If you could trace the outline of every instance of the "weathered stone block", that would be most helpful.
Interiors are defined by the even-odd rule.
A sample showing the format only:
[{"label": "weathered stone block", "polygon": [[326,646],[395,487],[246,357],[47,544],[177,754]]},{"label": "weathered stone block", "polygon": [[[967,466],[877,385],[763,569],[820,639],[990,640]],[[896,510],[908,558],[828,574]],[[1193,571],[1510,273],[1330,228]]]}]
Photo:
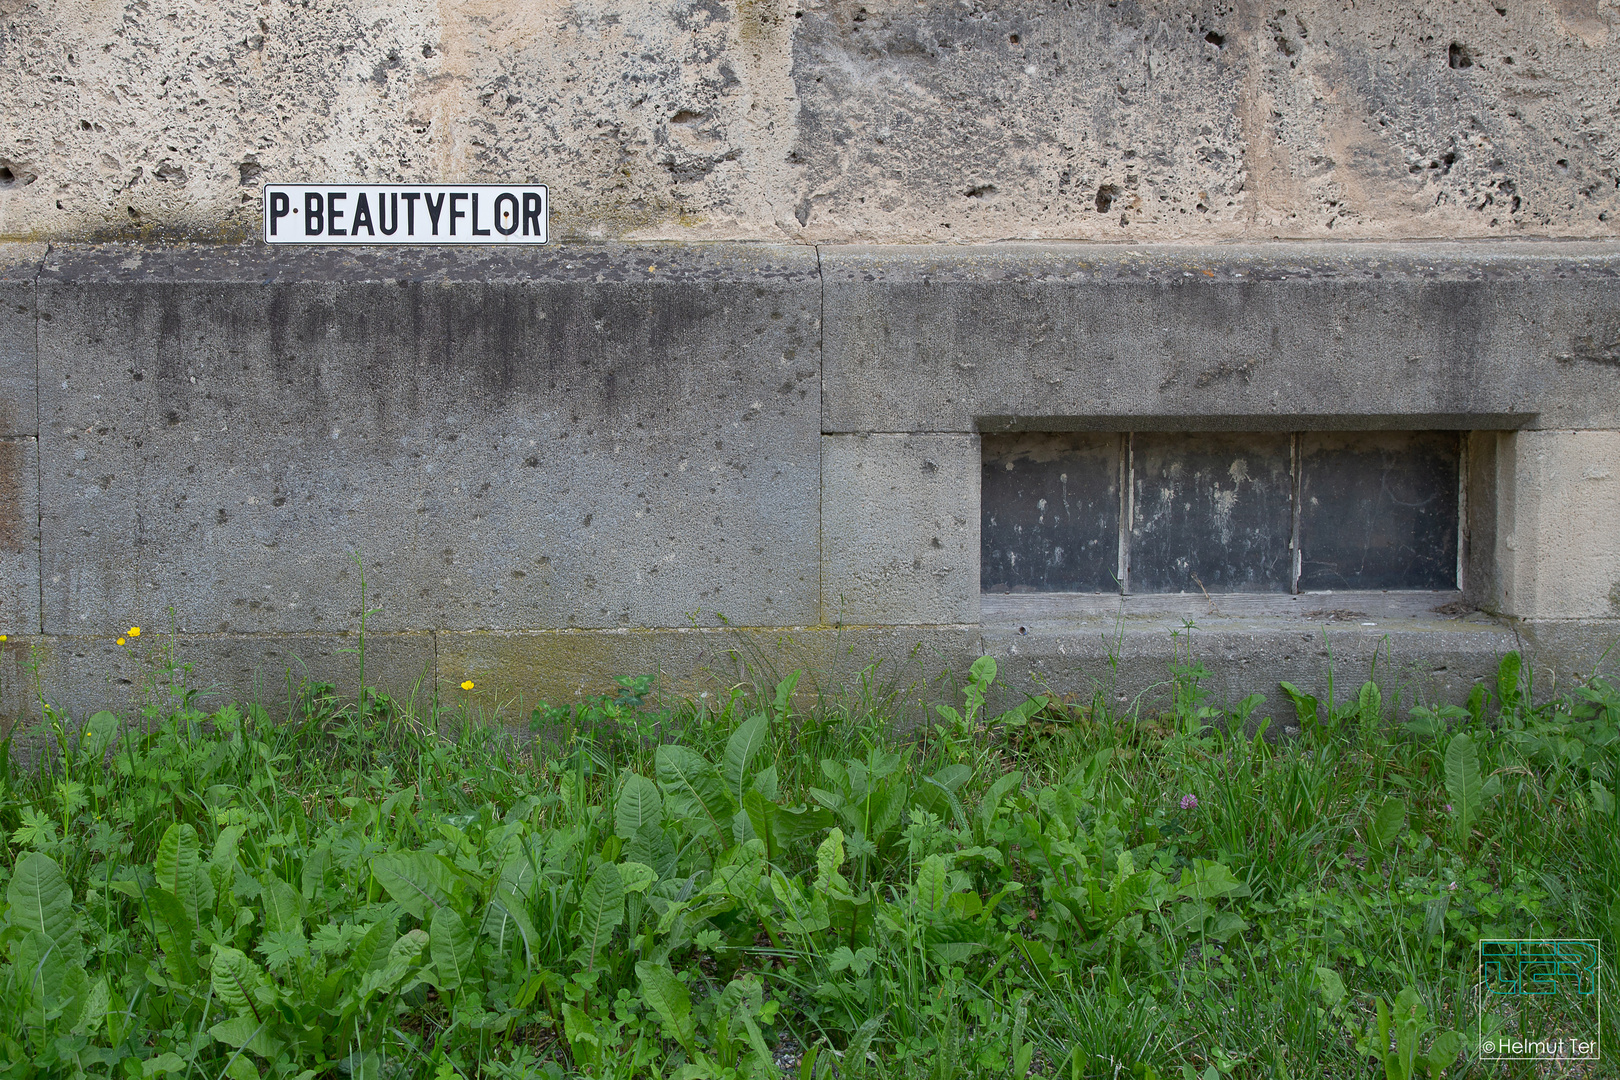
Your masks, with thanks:
[{"label": "weathered stone block", "polygon": [[6,723],[26,727],[26,722],[36,720],[40,714],[36,693],[36,672],[35,661],[37,649],[41,639],[37,636],[7,631],[7,640],[0,644],[0,732]]},{"label": "weathered stone block", "polygon": [[1529,620],[1620,618],[1620,431],[1533,431],[1504,435],[1497,444],[1498,503],[1496,551],[1502,613]]},{"label": "weathered stone block", "polygon": [[0,632],[9,635],[37,634],[40,630],[39,501],[39,482],[37,441],[31,437],[0,438]]},{"label": "weathered stone block", "polygon": [[977,435],[881,435],[827,436],[822,441],[821,621],[831,625],[977,623],[979,607],[980,467]]},{"label": "weathered stone block", "polygon": [[819,239],[905,242],[1030,237],[1142,242],[1284,237],[1334,238],[1613,234],[1617,204],[1611,150],[1574,135],[1588,87],[1603,84],[1620,44],[1613,9],[1586,2],[1508,5],[1445,4],[1419,0],[1255,6],[1174,4],[1159,0],[1059,7],[1025,0],[986,6],[833,0],[806,6],[792,37],[799,134],[794,161],[804,161],[802,219]]},{"label": "weathered stone block", "polygon": [[1567,693],[1596,675],[1613,685],[1620,685],[1620,623],[1613,619],[1555,619],[1514,623],[1513,628],[1520,639],[1520,647],[1532,680],[1531,691],[1537,700],[1545,700],[1558,693]]},{"label": "weathered stone block", "polygon": [[[353,702],[359,689],[360,658],[356,636],[340,634],[280,635],[167,635],[153,625],[121,647],[113,636],[81,637],[48,636],[38,639],[39,687],[46,701],[76,721],[104,708],[128,717],[144,703],[173,706],[184,688],[198,689],[197,706],[211,711],[230,701],[263,704],[278,720],[306,684],[331,683],[341,699]],[[366,634],[365,682],[402,702],[412,700],[425,709],[434,688],[434,642],[432,634]]]},{"label": "weathered stone block", "polygon": [[[437,636],[440,699],[499,711],[510,721],[521,721],[541,702],[567,705],[593,695],[618,693],[617,677],[657,674],[656,695],[703,700],[723,699],[731,688],[744,683],[765,694],[795,671],[803,672],[796,695],[806,706],[817,697],[870,694],[873,702],[891,696],[904,707],[951,696],[950,675],[959,676],[979,653],[976,627],[833,627],[813,626],[766,630],[755,628],[714,628],[443,633]],[[463,681],[475,683],[470,694],[459,689]]]},{"label": "weathered stone block", "polygon": [[1314,429],[1620,427],[1620,258],[1608,244],[1549,243],[1474,247],[1278,245],[1131,249],[1022,244],[969,251],[945,248],[833,248],[822,251],[826,295],[824,431],[893,431]]},{"label": "weathered stone block", "polygon": [[38,435],[35,280],[40,262],[46,251],[44,244],[0,244],[0,438]]},{"label": "weathered stone block", "polygon": [[555,237],[681,237],[900,242],[1060,238],[1130,242],[1286,237],[1355,238],[1615,235],[1620,218],[1614,147],[1604,135],[1620,38],[1607,0],[1483,4],[1430,0],[1304,0],[1286,5],[1199,4],[1154,0],[1066,5],[1030,0],[971,5],[875,0],[719,4],[704,0],[621,6],[335,1],[316,6],[236,0],[190,5],[96,5],[40,0],[7,4],[5,65],[0,66],[0,235],[61,238],[255,236],[262,180],[320,176],[387,179],[541,180],[552,186]]},{"label": "weathered stone block", "polygon": [[312,632],[354,628],[361,600],[351,551],[363,554],[378,630],[683,625],[719,612],[735,624],[792,625],[816,620],[820,296],[813,250],[716,245],[697,248],[592,247],[495,256],[466,251],[267,251],[261,248],[55,249],[41,281],[45,622],[50,632],[106,632],[131,622],[160,623],[171,605],[183,632]]},{"label": "weathered stone block", "polygon": [[[763,639],[772,651],[804,656],[807,664],[815,652],[796,644],[801,632],[786,629],[776,636],[743,629],[697,628],[448,632],[438,638],[439,692],[443,701],[467,701],[489,710],[499,706],[508,719],[522,720],[537,704],[568,705],[590,696],[618,694],[617,678],[655,674],[657,693],[688,697],[717,694],[744,677],[752,654]],[[459,688],[464,680],[476,684],[470,695]]]},{"label": "weathered stone block", "polygon": [[1200,662],[1212,673],[1202,683],[1216,705],[1233,705],[1252,692],[1267,697],[1253,718],[1274,717],[1273,735],[1298,726],[1293,707],[1277,687],[1283,679],[1326,701],[1329,679],[1339,701],[1354,696],[1369,677],[1380,683],[1389,709],[1420,702],[1465,700],[1475,682],[1493,679],[1503,655],[1522,646],[1512,629],[1481,616],[1467,619],[1421,618],[1376,620],[1376,626],[1339,623],[1328,625],[1299,618],[1252,619],[1207,617],[1197,619],[1192,630],[1179,618],[1047,619],[985,625],[984,650],[997,659],[1004,685],[994,704],[1010,706],[1027,694],[1051,692],[1085,703],[1097,695],[1109,708],[1128,712],[1139,703],[1149,714],[1167,707],[1172,695],[1172,664]]},{"label": "weathered stone block", "polygon": [[965,684],[969,667],[982,653],[982,636],[978,625],[949,625],[945,626],[872,626],[831,628],[826,635],[823,667],[817,675],[821,692],[835,695],[855,714],[887,698],[894,702],[901,724],[915,723],[927,728],[938,721],[933,705],[942,702],[962,703],[960,688]]}]

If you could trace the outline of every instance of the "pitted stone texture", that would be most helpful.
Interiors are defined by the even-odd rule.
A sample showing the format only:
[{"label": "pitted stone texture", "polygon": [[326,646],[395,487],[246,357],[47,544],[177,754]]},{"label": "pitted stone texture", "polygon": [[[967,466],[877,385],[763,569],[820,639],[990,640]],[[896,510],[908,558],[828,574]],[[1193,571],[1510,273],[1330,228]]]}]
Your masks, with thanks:
[{"label": "pitted stone texture", "polygon": [[40,630],[40,590],[39,465],[37,440],[28,438],[0,438],[0,632],[9,635],[37,634]]},{"label": "pitted stone texture", "polygon": [[1620,619],[1620,431],[1534,431],[1503,436],[1498,448],[1498,509],[1496,549],[1502,613],[1529,620]]},{"label": "pitted stone texture", "polygon": [[[358,693],[361,661],[356,636],[339,634],[283,635],[168,635],[149,625],[139,639],[128,639],[122,647],[113,636],[79,637],[48,636],[37,639],[40,692],[52,707],[78,721],[103,708],[131,718],[143,704],[176,707],[179,693],[188,688],[197,689],[196,706],[211,711],[229,702],[263,704],[278,721],[309,687],[325,682],[341,700],[352,702]],[[366,684],[404,703],[414,698],[419,713],[427,711],[434,685],[434,642],[432,634],[366,634],[364,666]]]},{"label": "pitted stone texture", "polygon": [[819,296],[813,251],[720,245],[695,248],[591,248],[492,258],[473,253],[301,253],[289,256],[254,248],[58,249],[41,282],[45,618],[48,632],[107,633],[133,622],[163,623],[171,605],[183,632],[335,632],[356,627],[361,597],[351,551],[363,555],[377,630],[689,625],[694,617],[751,625],[798,625],[817,619],[816,508],[819,491]]},{"label": "pitted stone texture", "polygon": [[979,618],[980,448],[977,435],[882,435],[827,436],[822,439],[821,620],[830,625],[873,625],[975,623]]},{"label": "pitted stone texture", "polygon": [[829,240],[1044,238],[1126,240],[1352,236],[1614,235],[1620,218],[1620,149],[1598,131],[1616,115],[1610,86],[1620,51],[1620,14],[1611,4],[1577,0],[1517,4],[1401,2],[1197,6],[1164,3],[950,5],[842,0],[810,6],[793,39],[800,104],[796,158],[810,164],[802,209],[817,236]]},{"label": "pitted stone texture", "polygon": [[1620,221],[1620,148],[1611,137],[1620,17],[1610,0],[1384,0],[1266,5],[1187,5],[1161,0],[1056,5],[1030,0],[983,5],[871,0],[634,5],[408,1],[382,6],[340,0],[317,7],[232,0],[192,5],[45,0],[6,3],[0,65],[0,236],[41,238],[144,236],[222,239],[256,233],[263,180],[531,181],[551,184],[558,237],[683,237],[890,241],[1049,238],[1124,240],[1616,234]]},{"label": "pitted stone texture", "polygon": [[554,238],[614,238],[652,229],[672,235],[779,238],[794,228],[790,153],[797,96],[789,76],[791,8],[779,2],[752,3],[744,15],[705,0],[660,5],[455,3],[409,0],[383,6],[341,0],[318,9],[241,0],[194,6],[47,0],[21,9],[7,3],[0,55],[0,162],[12,175],[0,190],[0,236],[86,239],[125,236],[226,240],[258,234],[261,183],[278,180],[538,182],[551,186]]},{"label": "pitted stone texture", "polygon": [[[856,713],[887,700],[902,711],[957,696],[954,682],[978,654],[979,631],[970,627],[841,627],[811,626],[775,629],[723,628],[444,633],[437,635],[440,700],[468,704],[522,723],[538,704],[569,705],[594,695],[617,695],[619,677],[656,674],[654,700],[721,704],[731,689],[742,683],[765,695],[794,672],[800,673],[795,696],[801,705],[843,703]],[[471,693],[460,689],[464,681],[474,682]]]},{"label": "pitted stone texture", "polygon": [[1254,82],[1255,58],[1232,17],[1156,4],[1066,6],[1035,3],[977,6],[841,0],[811,7],[794,37],[795,77],[802,95],[795,155],[809,165],[800,212],[817,236],[831,240],[950,240],[1016,237],[1106,239],[1158,235],[1234,235],[1243,232],[1254,216],[1243,107]]},{"label": "pitted stone texture", "polygon": [[821,252],[826,298],[824,431],[1121,430],[1208,429],[1620,427],[1620,252],[1610,243],[1518,243],[1489,245],[1278,245],[1135,248],[1011,244],[977,248],[831,248]]},{"label": "pitted stone texture", "polygon": [[1214,705],[1232,707],[1250,693],[1262,693],[1267,700],[1251,717],[1255,723],[1270,715],[1272,736],[1299,730],[1294,708],[1276,686],[1285,679],[1325,702],[1330,678],[1337,700],[1350,700],[1370,676],[1380,683],[1389,715],[1402,716],[1412,703],[1463,702],[1476,682],[1493,680],[1503,655],[1523,646],[1513,629],[1480,615],[1464,619],[1380,620],[1376,627],[1314,624],[1300,619],[1198,619],[1194,630],[1176,619],[1043,619],[984,626],[984,651],[997,659],[1002,685],[992,704],[1004,708],[1031,694],[1050,692],[1084,704],[1098,697],[1111,709],[1128,712],[1139,706],[1146,715],[1168,707],[1173,698],[1172,666],[1200,662],[1212,673],[1201,683]]}]

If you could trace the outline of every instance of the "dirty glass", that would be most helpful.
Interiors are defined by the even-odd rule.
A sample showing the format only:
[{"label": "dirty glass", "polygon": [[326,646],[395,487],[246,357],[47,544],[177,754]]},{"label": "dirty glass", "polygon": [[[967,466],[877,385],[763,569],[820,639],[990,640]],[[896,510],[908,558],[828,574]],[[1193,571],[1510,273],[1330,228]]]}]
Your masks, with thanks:
[{"label": "dirty glass", "polygon": [[1166,593],[1296,592],[1324,590],[1446,590],[1458,588],[1460,433],[1452,432],[1204,433],[1030,433],[983,437],[981,587],[985,592]]},{"label": "dirty glass", "polygon": [[1132,437],[1133,501],[1130,532],[1129,587],[1133,593],[1202,592],[1289,592],[1291,587],[1292,471],[1290,434],[1190,433],[1186,434],[1137,434]]},{"label": "dirty glass", "polygon": [[981,588],[987,592],[1118,592],[1119,488],[1121,435],[1111,434],[1031,434],[984,437],[981,501]]},{"label": "dirty glass", "polygon": [[1459,437],[1456,432],[1379,432],[1371,433],[1307,433],[1302,436],[1300,511],[1301,571],[1298,589],[1452,589],[1458,587]]}]

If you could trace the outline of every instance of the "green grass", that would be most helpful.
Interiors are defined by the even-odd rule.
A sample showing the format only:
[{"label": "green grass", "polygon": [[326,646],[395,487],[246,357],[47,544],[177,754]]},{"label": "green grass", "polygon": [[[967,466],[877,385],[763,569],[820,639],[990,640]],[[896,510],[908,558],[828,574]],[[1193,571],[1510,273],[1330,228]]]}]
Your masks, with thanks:
[{"label": "green grass", "polygon": [[[11,1076],[343,1077],[778,1076],[777,1057],[798,1077],[1406,1077],[1408,1066],[1381,1063],[1393,1040],[1452,1076],[1616,1075],[1613,1058],[1560,1072],[1477,1062],[1474,953],[1481,937],[1578,937],[1604,940],[1604,1002],[1611,1017],[1620,913],[1620,823],[1616,808],[1620,691],[1601,681],[1532,706],[1516,656],[1464,706],[1389,715],[1375,686],[1349,702],[1321,703],[1283,687],[1281,716],[1296,710],[1304,734],[1278,745],[1244,733],[1269,712],[1256,696],[1229,712],[1211,706],[1193,663],[1172,670],[1163,711],[1041,699],[986,717],[993,661],[962,674],[962,706],[902,727],[892,696],[869,684],[848,698],[809,700],[788,680],[758,695],[740,687],[722,702],[658,702],[650,679],[623,679],[620,694],[520,718],[482,715],[467,704],[411,710],[373,691],[347,702],[328,686],[305,686],[282,716],[254,704],[202,711],[169,653],[159,701],[132,717],[48,715],[48,750],[27,768],[12,763],[1,788],[0,1074]],[[1529,1024],[1507,998],[1493,1000],[1489,1024]]]}]

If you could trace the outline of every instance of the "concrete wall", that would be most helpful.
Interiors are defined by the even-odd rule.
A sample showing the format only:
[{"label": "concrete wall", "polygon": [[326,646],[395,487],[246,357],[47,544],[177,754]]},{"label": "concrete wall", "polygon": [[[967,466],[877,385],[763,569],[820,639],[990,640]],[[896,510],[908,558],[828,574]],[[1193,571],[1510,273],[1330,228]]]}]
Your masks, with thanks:
[{"label": "concrete wall", "polygon": [[[0,0],[0,492],[0,714],[29,714],[39,693],[76,711],[133,700],[167,662],[147,644],[161,627],[221,693],[285,692],[289,677],[357,681],[358,550],[369,580],[367,675],[399,694],[476,682],[489,701],[578,695],[656,665],[692,693],[794,666],[853,681],[874,657],[918,684],[985,651],[1002,658],[1011,686],[1131,696],[1161,680],[1191,621],[1223,694],[1377,666],[1416,693],[1457,695],[1515,646],[1561,678],[1592,670],[1620,628],[1620,218],[1620,0],[1214,3],[951,4],[689,0],[662,6],[578,2],[216,3]],[[997,598],[980,596],[978,465],[983,432],[1467,430],[1463,595],[1330,598]],[[551,186],[556,244],[543,252],[266,250],[256,244],[263,182],[298,181],[518,181]]]},{"label": "concrete wall", "polygon": [[1079,239],[1135,242],[1273,238],[1614,237],[1620,224],[1620,146],[1614,134],[1620,59],[1620,9],[1614,0],[1304,0],[1299,4],[1120,2],[915,3],[911,0],[683,0],[668,4],[398,0],[394,2],[2,0],[0,29],[0,237],[40,239],[251,237],[263,180],[522,181],[550,184],[561,239],[755,239],[819,243]]},{"label": "concrete wall", "polygon": [[1501,574],[1500,610],[1528,620],[1545,621],[1620,618],[1620,431],[1525,431],[1500,436],[1497,564]]},{"label": "concrete wall", "polygon": [[[1010,686],[1130,697],[1158,683],[1189,634],[1222,693],[1360,677],[1374,665],[1415,694],[1461,694],[1515,646],[1564,679],[1590,669],[1620,629],[1619,369],[1620,255],[1607,243],[1514,243],[1485,245],[1021,246],[898,249],[777,245],[566,245],[535,252],[269,250],[259,246],[10,246],[0,321],[0,571],[0,631],[8,634],[0,707],[26,714],[32,687],[73,711],[131,701],[162,666],[154,632],[172,627],[182,656],[223,693],[277,695],[304,677],[354,684],[362,554],[371,608],[366,675],[395,693],[447,693],[471,677],[486,702],[554,701],[611,687],[612,677],[662,667],[670,685],[695,693],[807,666],[831,687],[876,659],[917,685],[986,651],[1002,657]],[[1274,597],[987,597],[979,594],[979,431],[1098,429],[1469,429],[1467,593]],[[132,624],[147,630],[136,644],[115,641]]]}]

